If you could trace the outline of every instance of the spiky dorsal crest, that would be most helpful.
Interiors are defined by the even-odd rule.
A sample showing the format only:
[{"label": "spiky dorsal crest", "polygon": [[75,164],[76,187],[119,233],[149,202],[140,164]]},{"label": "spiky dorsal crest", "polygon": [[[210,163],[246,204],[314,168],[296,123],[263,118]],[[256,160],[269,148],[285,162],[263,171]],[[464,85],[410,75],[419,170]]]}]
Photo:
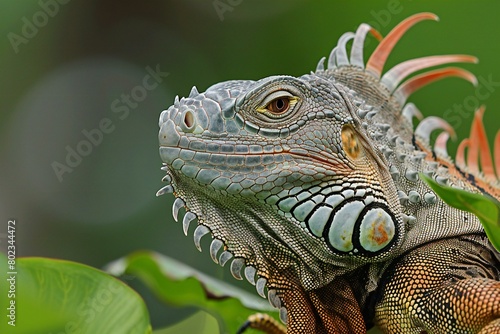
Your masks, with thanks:
[{"label": "spiky dorsal crest", "polygon": [[[466,55],[448,55],[430,56],[408,60],[393,67],[382,76],[382,72],[388,57],[394,47],[401,38],[413,25],[424,20],[437,20],[437,16],[430,13],[420,13],[407,18],[390,31],[384,39],[378,31],[366,24],[362,24],[355,33],[349,32],[341,36],[336,47],[332,51],[328,60],[328,68],[324,71],[324,58],[319,61],[316,72],[324,72],[327,76],[331,76],[350,87],[360,85],[359,78],[356,74],[363,73],[365,80],[361,80],[367,84],[378,83],[380,89],[385,91],[390,96],[394,97],[402,107],[410,95],[419,89],[437,80],[453,76],[462,78],[476,85],[477,81],[474,75],[463,69],[453,67],[429,71],[409,79],[405,82],[402,81],[415,73],[422,70],[436,66],[454,63],[477,63],[477,58]],[[364,62],[363,49],[365,38],[369,32],[381,42],[370,56],[365,68]],[[350,59],[347,54],[347,43],[353,39]],[[366,93],[362,90],[356,91],[365,98],[371,98],[370,93]],[[345,75],[344,71],[349,71],[351,75]]]},{"label": "spiky dorsal crest", "polygon": [[470,136],[462,141],[457,149],[456,162],[457,166],[465,173],[469,176],[472,175],[476,184],[496,198],[500,200],[500,186],[499,182],[500,176],[500,130],[496,135],[493,154],[492,156],[488,142],[487,136],[484,128],[483,115],[486,107],[482,106],[476,112],[471,127]]},{"label": "spiky dorsal crest", "polygon": [[[451,173],[461,177],[475,180],[478,187],[498,198],[500,194],[500,131],[496,136],[493,158],[490,151],[482,120],[484,108],[480,108],[476,113],[472,126],[470,138],[463,141],[460,146],[456,157],[457,165],[453,163],[447,152],[446,145],[449,138],[455,139],[453,128],[443,119],[432,116],[421,120],[421,112],[411,103],[406,103],[410,95],[430,83],[449,77],[458,77],[477,85],[477,78],[471,73],[458,67],[448,67],[435,69],[413,76],[417,72],[437,66],[455,63],[477,63],[477,58],[467,55],[439,55],[423,57],[404,61],[383,73],[385,64],[394,47],[406,32],[417,23],[426,20],[438,20],[437,16],[431,13],[420,13],[407,18],[390,31],[384,39],[381,34],[367,24],[362,24],[355,33],[347,33],[342,36],[329,56],[327,69],[324,69],[324,57],[318,64],[316,73],[326,76],[349,87],[354,93],[369,104],[382,106],[378,114],[393,124],[405,122],[409,130],[406,134],[411,135],[421,150],[427,153],[429,158],[434,159],[448,167]],[[363,51],[365,38],[369,32],[380,42],[369,58],[365,67]],[[430,135],[435,130],[442,130],[432,147],[430,143]],[[416,115],[421,121],[414,132],[412,129],[412,120]],[[347,50],[347,42],[353,40],[349,58]],[[361,109],[360,115],[363,119],[368,113]]]}]

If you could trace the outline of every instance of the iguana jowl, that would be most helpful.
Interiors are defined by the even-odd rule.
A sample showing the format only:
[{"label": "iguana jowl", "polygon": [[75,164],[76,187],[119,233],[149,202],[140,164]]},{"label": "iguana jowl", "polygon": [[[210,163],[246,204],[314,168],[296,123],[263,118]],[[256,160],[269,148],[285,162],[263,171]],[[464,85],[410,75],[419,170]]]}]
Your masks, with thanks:
[{"label": "iguana jowl", "polygon": [[[384,39],[367,24],[362,24],[356,32],[343,34],[324,67],[325,58],[321,59],[315,72],[300,77],[274,76],[255,81],[243,80],[218,83],[200,94],[194,87],[187,98],[178,99],[160,115],[160,152],[170,184],[158,193],[173,192],[176,199],[172,208],[175,220],[181,207],[187,208],[182,224],[186,235],[191,221],[199,220],[193,236],[199,249],[200,239],[208,233],[213,237],[209,255],[221,265],[231,260],[231,271],[238,280],[244,275],[263,296],[266,287],[269,300],[287,324],[286,333],[363,333],[374,324],[387,333],[500,333],[500,254],[490,245],[476,216],[450,207],[440,200],[420,178],[419,173],[429,175],[440,183],[500,198],[500,190],[481,121],[483,108],[476,113],[470,138],[460,144],[456,165],[448,156],[445,143],[454,130],[443,120],[436,117],[424,118],[413,131],[412,119],[421,113],[407,99],[412,92],[438,79],[457,76],[475,83],[475,76],[462,69],[449,66],[407,78],[418,71],[443,64],[476,61],[474,57],[462,55],[433,56],[405,61],[382,74],[385,61],[400,37],[418,21],[437,18],[433,14],[423,13],[408,18],[393,29]],[[382,40],[365,65],[363,54],[364,39],[370,33]],[[256,321],[252,324],[278,334],[281,330],[276,324]],[[429,142],[431,131],[443,129],[432,148]],[[495,147],[498,167],[500,145]],[[346,44],[352,40],[352,48],[348,54]],[[483,166],[479,172],[478,159]]]}]

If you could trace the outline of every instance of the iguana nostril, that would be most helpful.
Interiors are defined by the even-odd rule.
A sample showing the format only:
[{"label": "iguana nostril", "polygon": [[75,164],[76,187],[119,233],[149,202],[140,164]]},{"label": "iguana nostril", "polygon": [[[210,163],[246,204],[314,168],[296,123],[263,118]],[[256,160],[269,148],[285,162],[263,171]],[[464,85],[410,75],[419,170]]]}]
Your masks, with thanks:
[{"label": "iguana nostril", "polygon": [[193,111],[189,110],[186,110],[184,113],[183,120],[183,124],[182,124],[184,129],[182,130],[188,131],[190,132],[194,130],[196,124],[196,120]]}]

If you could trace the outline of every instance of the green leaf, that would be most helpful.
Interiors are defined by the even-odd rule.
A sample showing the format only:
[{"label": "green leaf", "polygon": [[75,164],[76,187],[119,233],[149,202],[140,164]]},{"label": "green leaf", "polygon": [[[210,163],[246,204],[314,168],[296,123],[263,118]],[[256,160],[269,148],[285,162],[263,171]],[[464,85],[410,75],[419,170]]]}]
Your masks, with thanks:
[{"label": "green leaf", "polygon": [[470,212],[476,215],[482,224],[487,235],[494,247],[500,252],[500,202],[489,196],[465,191],[447,186],[440,185],[430,178],[423,174],[420,174],[421,178],[432,188],[441,199],[449,205],[458,209]]},{"label": "green leaf", "polygon": [[149,316],[145,304],[137,293],[119,280],[97,269],[73,262],[43,258],[21,258],[16,260],[15,268],[11,268],[6,257],[2,254],[0,260],[2,275],[0,306],[2,313],[2,320],[0,326],[0,333],[43,333],[52,334],[71,333],[88,334],[103,333],[151,333],[151,327],[149,323]]},{"label": "green leaf", "polygon": [[178,306],[195,306],[207,312],[216,318],[223,333],[235,333],[240,326],[245,322],[248,316],[257,312],[267,312],[276,317],[278,312],[271,307],[267,301],[223,281],[211,277],[169,257],[154,252],[140,251],[115,261],[108,265],[108,271],[115,275],[129,274],[139,277],[159,298],[168,303]]},{"label": "green leaf", "polygon": [[220,333],[219,328],[217,320],[212,316],[208,313],[203,311],[199,311],[193,315],[181,321],[174,325],[170,326],[166,328],[154,330],[152,334],[173,334],[186,333],[207,334]]}]

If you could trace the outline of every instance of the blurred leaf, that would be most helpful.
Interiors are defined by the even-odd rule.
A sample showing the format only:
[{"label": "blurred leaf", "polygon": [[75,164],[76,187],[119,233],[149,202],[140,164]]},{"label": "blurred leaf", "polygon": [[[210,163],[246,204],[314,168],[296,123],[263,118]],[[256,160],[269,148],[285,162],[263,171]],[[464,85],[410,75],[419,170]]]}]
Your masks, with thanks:
[{"label": "blurred leaf", "polygon": [[[149,323],[149,315],[145,305],[140,296],[119,280],[99,270],[73,262],[43,258],[17,258],[15,268],[8,267],[7,258],[2,254],[0,258],[0,264],[3,272],[0,305],[5,314],[5,310],[14,302],[15,308],[15,327],[8,324],[9,317],[4,315],[0,325],[0,333],[46,333],[50,334],[69,333],[87,333],[91,334],[100,333],[151,333],[151,327]],[[16,296],[7,296],[12,291]],[[4,283],[10,278],[9,284]],[[9,274],[12,270],[15,274]]]},{"label": "blurred leaf", "polygon": [[160,299],[177,306],[196,306],[206,311],[218,319],[222,333],[235,333],[240,326],[245,322],[248,316],[257,312],[272,312],[271,315],[277,316],[276,310],[271,307],[267,301],[227,283],[211,277],[169,257],[153,252],[142,251],[134,253],[109,264],[107,268],[108,272],[117,275],[127,274],[139,277]]},{"label": "blurred leaf", "polygon": [[219,333],[219,328],[217,320],[212,316],[206,312],[200,311],[193,315],[181,321],[174,325],[162,329],[154,330],[152,334],[170,334],[187,333],[208,334]]},{"label": "blurred leaf", "polygon": [[449,205],[458,209],[470,212],[476,215],[482,224],[489,239],[496,249],[500,251],[500,202],[490,196],[472,193],[462,190],[446,186],[443,186],[421,173],[421,178],[436,192],[439,197]]}]

